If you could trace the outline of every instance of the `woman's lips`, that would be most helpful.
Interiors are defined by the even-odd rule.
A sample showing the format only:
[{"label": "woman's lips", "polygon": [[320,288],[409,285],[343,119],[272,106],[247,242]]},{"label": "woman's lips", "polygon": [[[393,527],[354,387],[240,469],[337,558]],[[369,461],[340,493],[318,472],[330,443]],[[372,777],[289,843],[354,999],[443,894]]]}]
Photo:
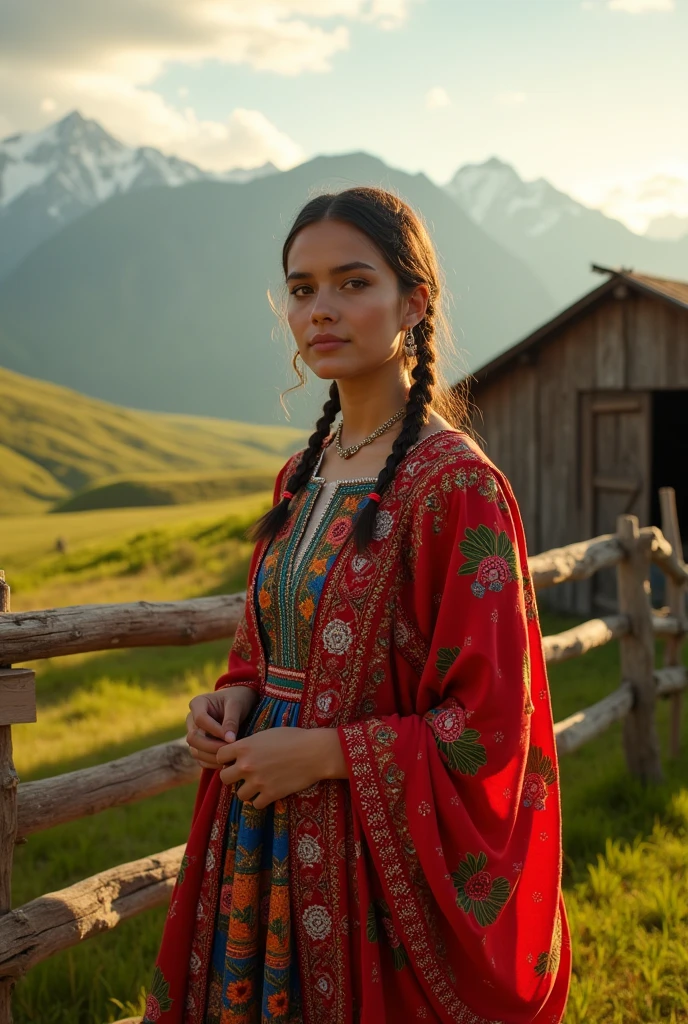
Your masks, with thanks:
[{"label": "woman's lips", "polygon": [[311,348],[318,351],[328,351],[336,349],[348,343],[344,340],[329,340],[327,341],[316,341],[311,343]]}]

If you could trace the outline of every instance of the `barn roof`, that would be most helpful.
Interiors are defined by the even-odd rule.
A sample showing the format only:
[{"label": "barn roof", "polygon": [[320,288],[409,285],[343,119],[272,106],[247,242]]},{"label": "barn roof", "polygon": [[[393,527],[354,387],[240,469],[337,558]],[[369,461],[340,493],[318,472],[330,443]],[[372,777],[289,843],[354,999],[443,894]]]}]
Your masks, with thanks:
[{"label": "barn roof", "polygon": [[653,295],[675,306],[688,310],[688,282],[645,274],[624,267],[614,268],[591,264],[591,270],[611,275],[603,284],[589,292],[516,344],[487,363],[470,375],[475,382],[480,383],[493,372],[504,369],[513,362],[522,362],[528,360],[531,351],[541,342],[556,334],[557,331],[579,317],[623,283],[638,293]]}]

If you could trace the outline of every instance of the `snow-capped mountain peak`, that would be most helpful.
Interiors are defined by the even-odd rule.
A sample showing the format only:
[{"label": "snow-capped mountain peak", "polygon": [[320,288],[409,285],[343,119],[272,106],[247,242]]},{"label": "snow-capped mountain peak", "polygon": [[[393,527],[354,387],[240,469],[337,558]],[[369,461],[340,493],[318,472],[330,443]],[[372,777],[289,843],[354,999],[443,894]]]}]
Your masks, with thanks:
[{"label": "snow-capped mountain peak", "polygon": [[236,168],[220,174],[205,171],[193,164],[148,146],[135,147],[127,146],[111,135],[96,121],[87,119],[75,110],[58,121],[39,130],[10,136],[0,142],[0,278],[20,262],[32,249],[89,209],[120,193],[151,186],[177,187],[195,181],[211,179],[241,183],[279,171],[271,162],[251,169]]},{"label": "snow-capped mountain peak", "polygon": [[0,206],[8,206],[29,190],[42,186],[52,194],[47,195],[52,216],[59,218],[63,206],[70,207],[74,201],[85,206],[96,205],[118,192],[125,192],[134,187],[155,184],[177,185],[206,177],[206,173],[191,164],[163,154],[149,147],[134,148],[126,146],[110,135],[95,121],[86,119],[76,110],[61,120],[38,131],[13,136],[0,142]]},{"label": "snow-capped mountain peak", "polygon": [[454,199],[475,222],[487,227],[494,222],[502,223],[506,220],[518,220],[522,232],[527,235],[535,236],[546,233],[564,216],[580,217],[583,207],[565,194],[559,191],[542,177],[528,183],[520,177],[513,167],[495,156],[480,164],[465,164],[444,187]]}]

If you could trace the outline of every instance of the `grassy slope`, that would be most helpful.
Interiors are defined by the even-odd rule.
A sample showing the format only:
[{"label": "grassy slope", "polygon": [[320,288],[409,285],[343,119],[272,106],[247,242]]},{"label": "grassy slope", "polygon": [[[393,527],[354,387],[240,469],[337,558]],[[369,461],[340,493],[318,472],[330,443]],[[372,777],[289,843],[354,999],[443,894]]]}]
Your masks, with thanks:
[{"label": "grassy slope", "polygon": [[[667,782],[647,790],[629,781],[622,757],[619,725],[561,762],[567,902],[574,935],[576,964],[567,1024],[687,1021],[688,869],[688,752],[667,765]],[[210,687],[225,666],[227,643],[220,641],[188,648],[159,648],[82,655],[38,662],[39,722],[14,729],[17,765],[23,780],[43,777],[110,759],[180,735],[190,695]],[[148,527],[141,519],[137,544],[111,540],[115,514],[109,513],[106,533],[74,553],[68,574],[53,555],[44,557],[31,577],[26,571],[27,536],[19,565],[7,564],[8,576],[17,580],[23,607],[49,607],[45,596],[59,588],[70,600],[98,600],[99,587],[114,600],[132,595],[156,599],[243,589],[249,547],[241,538],[242,519],[236,502],[233,515],[206,521],[202,529],[181,519],[163,527],[150,509]],[[35,969],[17,988],[16,1024],[101,1024],[136,1009],[157,949],[164,910],[142,915],[110,933],[56,957]],[[16,850],[14,905],[105,868],[184,841],[193,799],[193,786],[36,835]],[[618,652],[615,644],[550,670],[556,720],[562,718],[613,689],[618,679]],[[544,632],[554,632],[571,625],[571,620],[544,616]],[[666,750],[668,705],[662,704],[659,715],[661,736]],[[637,836],[645,837],[643,844],[623,848]],[[94,533],[98,513],[82,513],[90,518]],[[667,831],[652,829],[659,818]]]},{"label": "grassy slope", "polygon": [[41,380],[34,379],[0,368],[0,437],[11,455],[0,449],[0,515],[39,513],[53,503],[115,476],[130,479],[144,474],[149,483],[159,477],[171,494],[174,474],[219,475],[217,471],[248,470],[275,473],[288,455],[302,445],[303,433],[293,428],[257,425],[197,416],[155,413],[120,407]]}]

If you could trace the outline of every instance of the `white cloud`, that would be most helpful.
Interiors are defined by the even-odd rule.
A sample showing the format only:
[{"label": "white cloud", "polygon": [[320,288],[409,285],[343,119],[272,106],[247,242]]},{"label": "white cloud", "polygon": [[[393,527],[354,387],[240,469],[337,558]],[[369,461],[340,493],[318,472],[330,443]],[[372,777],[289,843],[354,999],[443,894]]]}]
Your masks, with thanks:
[{"label": "white cloud", "polygon": [[427,109],[435,109],[449,106],[451,102],[446,90],[442,87],[438,86],[430,89],[426,92],[425,99],[425,104]]},{"label": "white cloud", "polygon": [[522,104],[526,101],[526,95],[524,92],[514,91],[507,91],[497,94],[495,101],[501,105],[513,107]]},{"label": "white cloud", "polygon": [[656,219],[669,216],[688,218],[688,164],[644,177],[631,177],[622,182],[589,182],[573,190],[578,198],[588,205],[600,209],[609,216],[621,221],[634,231],[641,233],[645,231],[649,223]]},{"label": "white cloud", "polygon": [[50,113],[54,112],[57,108],[57,104],[55,100],[51,97],[45,97],[41,102],[40,107],[41,111],[46,113]]},{"label": "white cloud", "polygon": [[[386,32],[400,27],[408,17],[411,6],[424,0],[202,0],[121,0],[107,5],[87,0],[35,0],[30,4],[17,4],[15,0],[0,0],[0,97],[0,120],[14,132],[42,127],[46,114],[62,115],[77,107],[130,144],[145,143],[178,153],[205,166],[247,166],[271,160],[282,168],[302,159],[300,148],[258,111],[234,110],[225,121],[204,121],[190,108],[181,111],[154,89],[157,78],[173,63],[196,67],[204,61],[247,65],[256,71],[285,76],[328,73],[337,54],[350,47],[350,23],[366,23]],[[187,95],[182,88],[177,92],[182,103]]]},{"label": "white cloud", "polygon": [[675,0],[609,0],[608,4],[609,10],[616,10],[634,14],[650,12],[671,12],[675,10]]}]

